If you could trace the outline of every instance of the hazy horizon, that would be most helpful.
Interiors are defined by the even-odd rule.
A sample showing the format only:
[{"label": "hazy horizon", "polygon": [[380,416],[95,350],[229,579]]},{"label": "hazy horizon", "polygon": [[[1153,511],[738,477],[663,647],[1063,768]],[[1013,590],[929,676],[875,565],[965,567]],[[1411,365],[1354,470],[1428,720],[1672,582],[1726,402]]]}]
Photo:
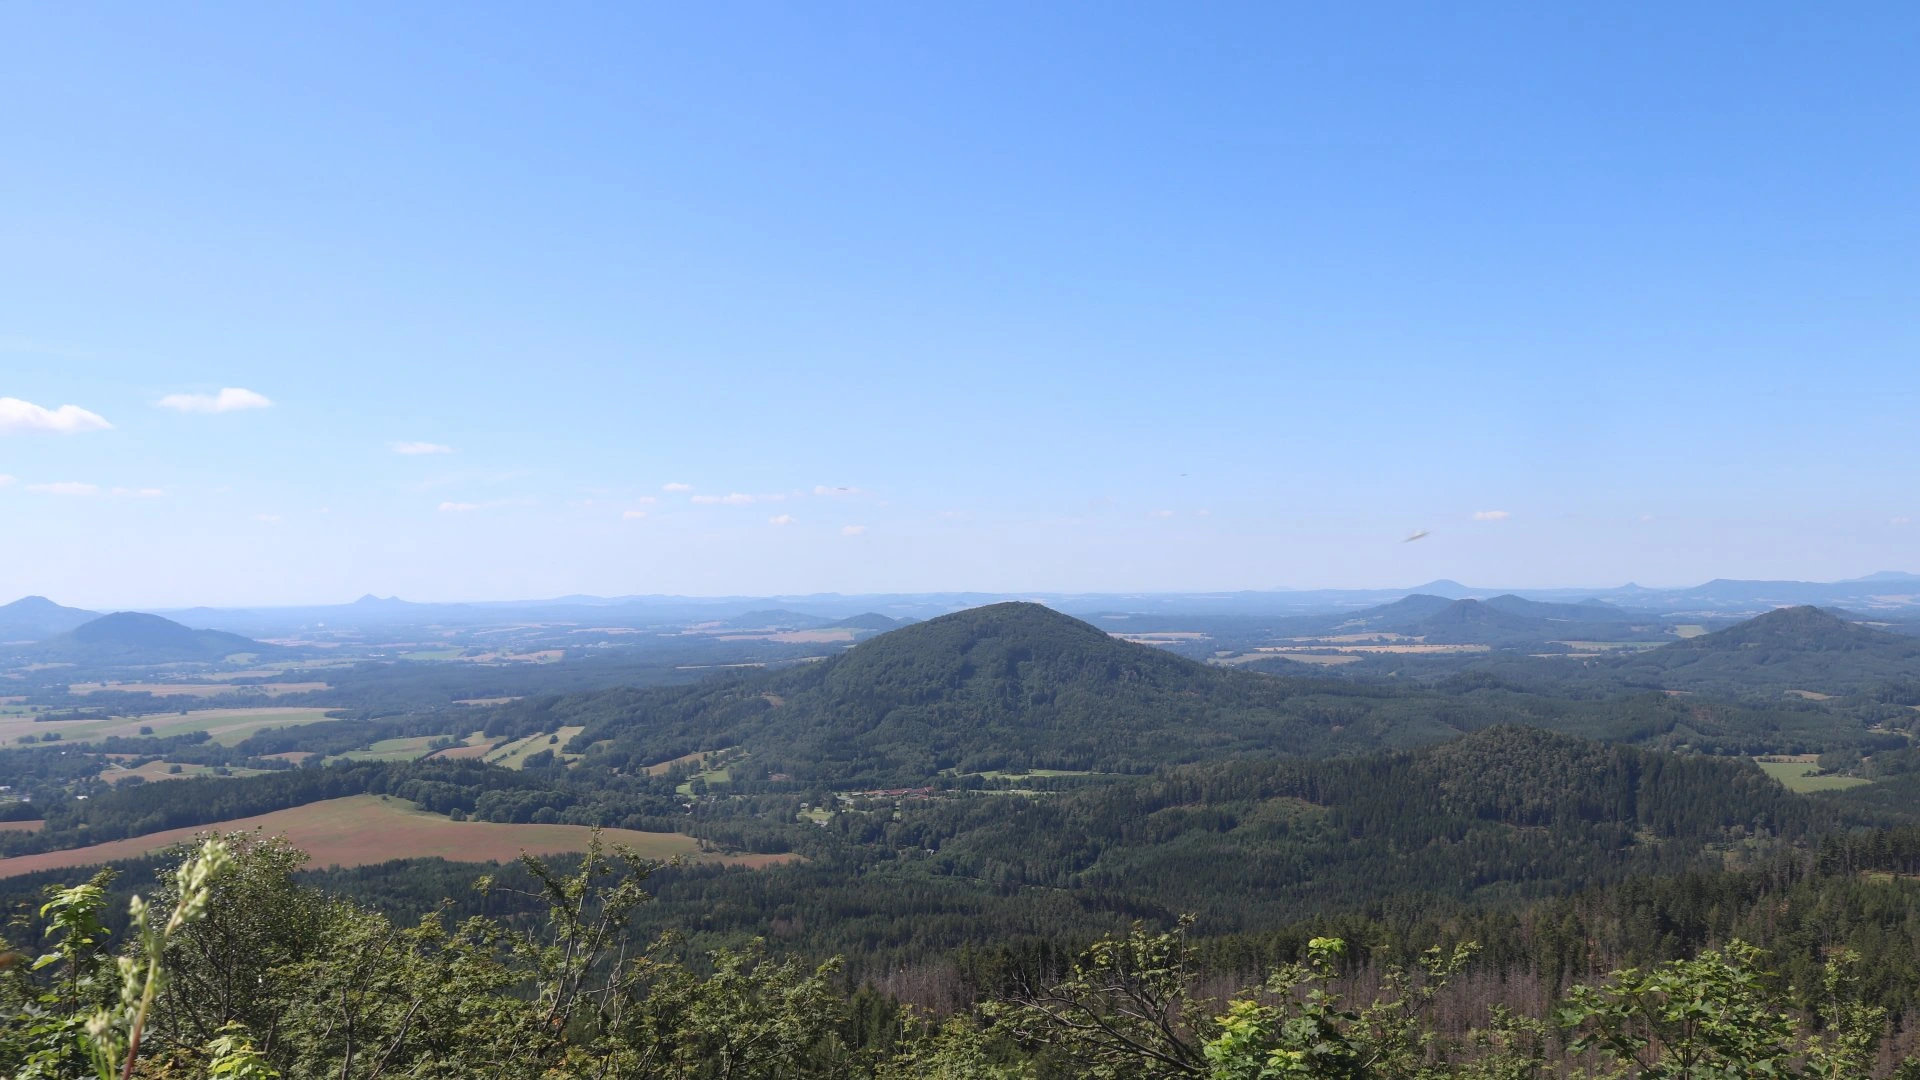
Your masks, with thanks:
[{"label": "hazy horizon", "polygon": [[996,4],[952,9],[516,9],[12,8],[0,14],[13,167],[0,181],[0,596],[39,594],[82,606],[259,606],[337,602],[367,593],[443,601],[592,594],[793,595],[815,592],[1203,592],[1433,581],[1691,584],[1717,578],[1831,581],[1914,565],[1920,477],[1899,444],[1920,398],[1914,311],[1920,158],[1900,138],[1914,106],[1906,51],[1920,13],[1888,5],[1839,21],[1807,9],[1561,10],[1510,4],[1396,13],[1253,6],[1169,10]]},{"label": "hazy horizon", "polygon": [[1302,587],[1285,585],[1208,589],[1161,589],[947,588],[873,591],[825,590],[748,593],[597,592],[585,591],[527,596],[420,596],[370,591],[347,597],[230,604],[189,603],[83,602],[31,591],[0,599],[0,604],[37,596],[68,607],[107,611],[133,610],[178,611],[200,608],[237,610],[344,606],[368,599],[427,605],[532,605],[576,599],[602,601],[675,600],[706,601],[802,600],[809,597],[833,597],[974,595],[992,597],[1060,596],[1115,597],[1172,597],[1238,594],[1344,592],[1413,593],[1427,586],[1450,583],[1477,593],[1602,593],[1635,588],[1656,592],[1682,591],[1717,580],[1794,582],[1808,584],[1866,583],[1874,574],[1887,573],[1920,577],[1894,568],[1826,581],[1787,578],[1741,579],[1721,575],[1681,583],[1628,581],[1608,584],[1519,584],[1465,580],[1445,575],[1420,582]]}]

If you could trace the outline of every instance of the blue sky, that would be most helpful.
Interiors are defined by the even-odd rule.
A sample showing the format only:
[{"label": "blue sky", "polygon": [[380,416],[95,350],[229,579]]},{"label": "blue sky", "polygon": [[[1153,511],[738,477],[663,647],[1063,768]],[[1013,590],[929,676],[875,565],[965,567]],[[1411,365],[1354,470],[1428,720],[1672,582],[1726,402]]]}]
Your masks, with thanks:
[{"label": "blue sky", "polygon": [[[1920,399],[1920,172],[1911,5],[1855,5],[1842,17],[1809,6],[1024,4],[944,5],[12,5],[0,10],[0,399],[0,518],[0,596],[33,592],[88,605],[324,603],[372,591],[428,600],[570,593],[1192,589],[1411,584],[1442,575],[1487,585],[1678,584],[1716,576],[1832,578],[1920,565],[1914,419]],[[209,411],[168,395],[216,395],[244,389],[270,405]]]}]

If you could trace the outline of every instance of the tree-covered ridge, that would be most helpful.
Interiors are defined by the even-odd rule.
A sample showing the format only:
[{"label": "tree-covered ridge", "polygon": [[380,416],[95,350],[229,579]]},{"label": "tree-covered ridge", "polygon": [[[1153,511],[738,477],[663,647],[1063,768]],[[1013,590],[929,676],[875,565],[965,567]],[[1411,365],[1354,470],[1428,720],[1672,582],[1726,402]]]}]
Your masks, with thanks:
[{"label": "tree-covered ridge", "polygon": [[907,822],[927,819],[922,839],[945,872],[1009,887],[1066,888],[1203,914],[1210,932],[1247,930],[1319,911],[1365,906],[1381,894],[1421,893],[1452,898],[1538,896],[1637,873],[1677,871],[1717,863],[1731,851],[1762,851],[1835,821],[1835,811],[1788,793],[1749,763],[1641,751],[1532,730],[1502,728],[1426,749],[1345,759],[1225,762],[1168,771],[1151,778],[1006,806],[991,801],[942,829],[939,808],[908,814]]},{"label": "tree-covered ridge", "polygon": [[1621,677],[1655,683],[1670,689],[1741,692],[1761,690],[1777,694],[1783,687],[1835,693],[1868,690],[1890,681],[1913,678],[1920,670],[1920,638],[1886,632],[1811,605],[1779,609],[1735,625],[1686,640],[1674,642],[1623,661],[1615,669]]},{"label": "tree-covered ridge", "polygon": [[[1273,679],[1209,666],[1111,637],[1097,628],[1034,604],[1001,604],[960,612],[883,634],[823,663],[687,689],[608,693],[506,707],[507,715],[539,714],[541,723],[586,725],[573,747],[579,751],[601,741],[625,756],[664,761],[695,750],[744,745],[766,773],[782,773],[807,781],[919,781],[947,771],[976,772],[1012,767],[1129,772],[1231,753],[1321,752],[1389,737],[1380,721],[1336,700],[1352,688],[1326,683],[1323,700],[1309,700],[1316,684]],[[1393,734],[1417,742],[1443,736],[1445,728],[1411,716],[1392,718]]]},{"label": "tree-covered ridge", "polygon": [[38,661],[91,665],[118,664],[135,665],[218,661],[239,652],[265,656],[289,651],[225,631],[194,629],[157,615],[135,612],[118,612],[96,618],[35,644],[7,650]]},{"label": "tree-covered ridge", "polygon": [[1536,726],[1604,739],[1737,753],[1800,752],[1872,745],[1867,718],[1793,701],[1737,704],[1682,700],[1604,680],[1567,686],[1570,669],[1524,668],[1524,681],[1472,672],[1432,684],[1389,679],[1345,680],[1312,675],[1278,677],[1197,662],[1114,638],[1092,626],[1034,604],[1001,604],[956,613],[881,635],[821,663],[678,688],[624,689],[519,702],[500,709],[488,730],[532,731],[584,725],[570,749],[588,754],[588,764],[628,770],[704,750],[743,747],[748,759],[734,771],[736,783],[786,776],[796,784],[911,786],[939,776],[1011,769],[1044,769],[1126,773],[1244,754],[1334,755],[1429,743],[1500,723]]}]

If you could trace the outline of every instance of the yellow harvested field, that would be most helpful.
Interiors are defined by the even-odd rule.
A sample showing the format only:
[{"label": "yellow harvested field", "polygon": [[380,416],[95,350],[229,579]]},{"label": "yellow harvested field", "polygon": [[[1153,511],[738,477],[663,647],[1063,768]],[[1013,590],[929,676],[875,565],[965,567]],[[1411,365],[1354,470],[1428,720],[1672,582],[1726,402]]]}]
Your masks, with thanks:
[{"label": "yellow harvested field", "polygon": [[323,708],[260,708],[205,709],[127,717],[112,717],[94,720],[36,722],[29,718],[0,716],[0,743],[11,744],[27,734],[38,737],[57,732],[65,742],[85,742],[114,736],[139,737],[141,727],[151,728],[154,736],[163,737],[205,730],[221,745],[234,745],[258,730],[324,721],[328,710]]},{"label": "yellow harvested field", "polygon": [[674,766],[682,764],[691,764],[697,766],[703,766],[710,755],[720,753],[725,751],[699,751],[648,766],[645,770],[647,776],[662,776],[672,770]]},{"label": "yellow harvested field", "polygon": [[849,628],[829,628],[823,629],[755,633],[751,632],[718,634],[713,636],[715,641],[737,641],[758,640],[797,644],[849,643],[855,640],[856,632]]},{"label": "yellow harvested field", "polygon": [[[76,868],[153,854],[207,832],[259,831],[268,836],[283,836],[312,857],[312,867],[372,865],[396,859],[434,857],[463,862],[501,862],[527,855],[585,851],[592,831],[586,826],[461,822],[423,811],[404,800],[371,795],[357,795],[200,827],[178,829],[75,849],[0,859],[0,878],[55,869]],[[793,860],[794,856],[702,854],[698,841],[682,834],[605,829],[600,832],[605,844],[625,844],[646,857],[660,859],[679,857],[755,868]]]},{"label": "yellow harvested field", "polygon": [[1832,699],[1833,695],[1819,692],[1797,689],[1790,689],[1783,692],[1787,695],[1813,701],[1826,701]]},{"label": "yellow harvested field", "polygon": [[[134,768],[113,766],[101,771],[98,778],[111,785],[117,785],[135,777],[150,782],[187,779],[203,776],[215,775],[213,767],[196,764],[183,764],[175,765],[162,761],[153,761]],[[236,767],[229,769],[228,776],[249,776],[262,774],[263,770]]]},{"label": "yellow harvested field", "polygon": [[146,693],[156,697],[189,697],[204,698],[237,693],[261,693],[271,696],[327,690],[330,684],[324,682],[310,681],[239,685],[220,683],[76,683],[69,686],[70,693],[81,696],[103,691]]},{"label": "yellow harvested field", "polygon": [[1224,666],[1238,666],[1276,658],[1316,665],[1336,666],[1360,661],[1363,657],[1349,653],[1320,652],[1316,653],[1292,653],[1281,655],[1269,652],[1252,652],[1228,656],[1217,656],[1209,662]]},{"label": "yellow harvested field", "polygon": [[0,821],[0,831],[37,831],[45,825],[43,820],[20,820],[18,821]]},{"label": "yellow harvested field", "polygon": [[1285,639],[1294,642],[1323,642],[1330,644],[1421,642],[1423,638],[1382,631],[1384,632],[1359,632],[1321,637],[1298,637]]},{"label": "yellow harvested field", "polygon": [[1340,644],[1328,643],[1291,646],[1263,646],[1254,651],[1271,655],[1284,655],[1312,650],[1317,651],[1331,650],[1359,655],[1386,654],[1443,654],[1488,652],[1491,646],[1483,644],[1435,644],[1419,643],[1397,644]]}]

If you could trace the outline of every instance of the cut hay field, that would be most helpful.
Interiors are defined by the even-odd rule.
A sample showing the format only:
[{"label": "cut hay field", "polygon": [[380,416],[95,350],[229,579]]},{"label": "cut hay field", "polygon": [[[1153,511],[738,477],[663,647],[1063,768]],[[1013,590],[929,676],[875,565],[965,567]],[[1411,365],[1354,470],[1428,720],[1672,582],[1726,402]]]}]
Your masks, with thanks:
[{"label": "cut hay field", "polygon": [[1217,658],[1212,662],[1223,665],[1236,666],[1277,657],[1301,663],[1334,666],[1360,662],[1364,657],[1349,652],[1335,653],[1322,652],[1318,653],[1297,652],[1282,654],[1262,651]]},{"label": "cut hay field", "polygon": [[37,831],[45,825],[43,820],[14,820],[12,821],[0,821],[0,831]]},{"label": "cut hay field", "polygon": [[522,768],[527,758],[543,750],[552,749],[559,758],[568,762],[578,760],[582,755],[563,753],[561,749],[584,730],[584,726],[565,726],[552,733],[543,733],[502,744],[487,752],[484,761],[514,769]]},{"label": "cut hay field", "polygon": [[[100,772],[100,779],[111,785],[118,785],[136,777],[148,782],[188,779],[205,776],[217,775],[213,767],[196,764],[172,764],[162,761],[153,761],[131,769],[114,764]],[[231,767],[225,775],[243,777],[263,774],[265,770]]]},{"label": "cut hay field", "polygon": [[664,776],[677,765],[685,763],[703,767],[708,756],[726,753],[726,749],[711,751],[698,751],[651,765],[646,767],[645,772],[648,776]]},{"label": "cut hay field", "polygon": [[319,691],[329,689],[330,683],[316,681],[237,685],[221,682],[191,683],[178,682],[116,683],[74,683],[69,686],[69,692],[81,696],[103,691],[150,694],[155,697],[184,697],[209,698],[225,694],[256,693],[272,696]]},{"label": "cut hay field", "polygon": [[426,755],[436,736],[415,736],[385,739],[374,742],[366,749],[349,751],[328,760],[381,761],[411,761]]},{"label": "cut hay field", "polygon": [[233,746],[258,730],[323,721],[328,710],[323,708],[283,708],[261,707],[236,709],[202,709],[185,712],[99,719],[37,723],[26,717],[0,716],[0,743],[13,744],[23,735],[43,736],[55,732],[66,742],[85,742],[115,736],[139,737],[141,727],[149,727],[153,736],[162,737],[204,730],[210,732],[215,743]]},{"label": "cut hay field", "polygon": [[[357,795],[210,825],[178,829],[81,848],[0,859],[0,878],[49,870],[81,867],[146,856],[206,832],[260,831],[266,835],[281,835],[310,855],[313,868],[372,865],[396,859],[434,857],[463,862],[503,862],[526,854],[553,854],[586,850],[592,830],[584,826],[461,822],[423,811],[403,800],[373,795]],[[605,843],[627,845],[645,857],[660,859],[678,857],[756,868],[790,860],[792,856],[702,854],[697,840],[681,834],[605,829],[600,832]]]}]

